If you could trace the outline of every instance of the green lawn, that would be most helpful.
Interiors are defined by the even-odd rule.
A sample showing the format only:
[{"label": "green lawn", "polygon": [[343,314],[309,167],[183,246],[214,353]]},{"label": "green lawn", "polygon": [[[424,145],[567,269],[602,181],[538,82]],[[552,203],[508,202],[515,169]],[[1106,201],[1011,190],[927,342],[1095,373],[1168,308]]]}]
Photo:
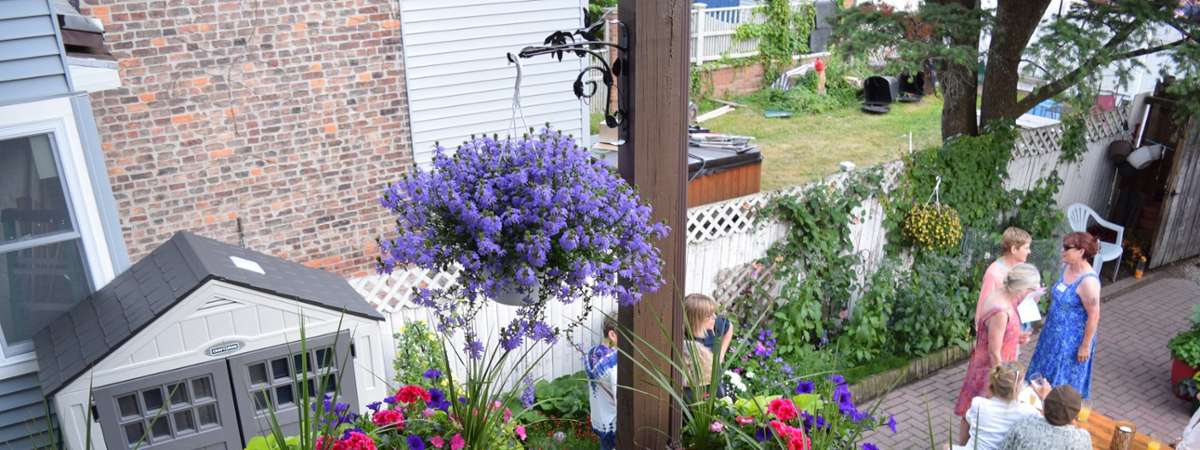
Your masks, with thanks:
[{"label": "green lawn", "polygon": [[848,160],[862,167],[873,165],[896,159],[907,146],[909,130],[913,133],[914,148],[918,149],[940,144],[940,118],[942,103],[940,98],[929,97],[917,104],[893,104],[891,112],[884,115],[870,115],[860,112],[857,105],[823,114],[794,116],[786,119],[765,119],[761,110],[749,105],[701,124],[715,132],[754,136],[764,156],[761,189],[767,191],[806,183],[837,171],[839,162]]}]

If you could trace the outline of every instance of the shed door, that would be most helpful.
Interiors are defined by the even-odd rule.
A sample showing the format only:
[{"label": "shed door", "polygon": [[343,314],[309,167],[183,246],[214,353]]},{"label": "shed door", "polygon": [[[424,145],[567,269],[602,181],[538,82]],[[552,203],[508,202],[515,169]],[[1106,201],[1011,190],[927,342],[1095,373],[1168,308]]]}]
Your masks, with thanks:
[{"label": "shed door", "polygon": [[323,394],[337,392],[338,402],[356,404],[356,387],[350,347],[351,341],[348,330],[340,333],[307,339],[307,368],[302,361],[300,343],[291,343],[231,357],[228,361],[234,389],[238,393],[237,400],[242,428],[247,443],[252,437],[271,433],[271,410],[286,436],[299,433],[299,380],[307,373],[309,398],[319,402]]},{"label": "shed door", "polygon": [[161,373],[96,389],[94,395],[105,443],[108,449],[185,450],[199,449],[210,450],[235,450],[243,447],[232,399],[225,360],[216,360],[174,371]]},{"label": "shed door", "polygon": [[1173,154],[1174,162],[1168,179],[1164,213],[1162,217],[1151,255],[1150,267],[1153,268],[1200,254],[1200,211],[1200,119],[1192,118],[1185,129],[1183,136]]}]

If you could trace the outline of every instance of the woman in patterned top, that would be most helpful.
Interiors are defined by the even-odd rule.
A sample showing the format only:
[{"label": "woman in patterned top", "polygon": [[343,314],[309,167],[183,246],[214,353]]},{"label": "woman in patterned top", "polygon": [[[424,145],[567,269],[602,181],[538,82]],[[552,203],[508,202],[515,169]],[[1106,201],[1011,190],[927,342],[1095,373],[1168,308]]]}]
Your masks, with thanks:
[{"label": "woman in patterned top", "polygon": [[618,358],[617,345],[618,341],[617,324],[613,318],[607,318],[603,324],[604,340],[589,350],[584,361],[585,371],[588,376],[590,417],[593,431],[599,436],[601,450],[611,450],[616,448],[616,412],[617,362]]}]

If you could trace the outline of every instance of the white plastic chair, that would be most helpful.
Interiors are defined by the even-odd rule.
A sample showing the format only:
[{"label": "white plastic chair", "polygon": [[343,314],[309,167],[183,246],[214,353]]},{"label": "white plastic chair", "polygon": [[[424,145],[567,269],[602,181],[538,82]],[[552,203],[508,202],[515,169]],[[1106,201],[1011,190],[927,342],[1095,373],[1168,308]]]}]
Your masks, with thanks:
[{"label": "white plastic chair", "polygon": [[1099,251],[1095,256],[1092,264],[1095,271],[1099,274],[1103,263],[1108,261],[1117,260],[1118,265],[1113,273],[1112,280],[1115,281],[1119,268],[1120,260],[1123,255],[1123,244],[1124,227],[1105,220],[1087,205],[1076,203],[1067,207],[1067,217],[1072,231],[1086,231],[1089,219],[1093,219],[1099,226],[1116,232],[1116,242],[1109,242],[1099,241]]}]

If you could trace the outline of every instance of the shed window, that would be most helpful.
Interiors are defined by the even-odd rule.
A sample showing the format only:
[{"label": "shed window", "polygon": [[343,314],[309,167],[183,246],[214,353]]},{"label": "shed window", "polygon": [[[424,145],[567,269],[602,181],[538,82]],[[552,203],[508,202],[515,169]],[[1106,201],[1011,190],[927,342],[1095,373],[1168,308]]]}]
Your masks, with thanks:
[{"label": "shed window", "polygon": [[134,447],[159,444],[181,438],[219,425],[217,400],[213,397],[211,375],[189,379],[180,379],[118,395],[116,399],[119,415],[117,421],[127,443]]}]

